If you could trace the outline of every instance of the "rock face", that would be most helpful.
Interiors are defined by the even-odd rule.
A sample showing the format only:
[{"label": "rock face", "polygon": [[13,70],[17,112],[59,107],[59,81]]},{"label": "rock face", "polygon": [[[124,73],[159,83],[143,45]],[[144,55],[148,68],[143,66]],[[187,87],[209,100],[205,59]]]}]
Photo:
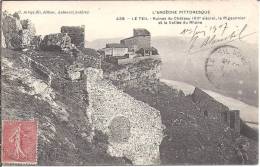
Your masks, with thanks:
[{"label": "rock face", "polygon": [[66,51],[72,48],[71,40],[69,36],[67,34],[63,33],[57,33],[55,34],[50,34],[45,36],[41,43],[41,48],[44,50],[57,50]]},{"label": "rock face", "polygon": [[70,68],[67,69],[68,77],[72,80],[77,80],[82,79],[82,75],[84,70],[83,66],[80,66],[76,64],[74,64],[68,67]]},{"label": "rock face", "polygon": [[42,40],[42,39],[41,35],[37,35],[39,36],[34,36],[31,41],[31,45],[33,49],[39,50],[40,48],[40,44]]},{"label": "rock face", "polygon": [[71,40],[71,41],[75,46],[80,47],[84,47],[85,43],[85,26],[81,25],[83,26],[62,26],[61,29],[61,33],[66,33],[70,36]]},{"label": "rock face", "polygon": [[5,12],[4,11],[2,20],[3,24],[2,30],[5,38],[6,46],[6,47],[11,49],[15,49],[21,45],[21,36],[20,38],[19,33],[22,29],[21,23],[20,22],[17,18],[12,16]]},{"label": "rock face", "polygon": [[19,17],[15,17],[5,12],[4,11],[2,20],[3,24],[3,28],[2,29],[5,40],[6,47],[8,48],[17,50],[29,47],[31,43],[31,41],[35,34],[36,33],[34,25],[32,24],[30,20],[19,20]]},{"label": "rock face", "polygon": [[112,83],[117,86],[117,87],[125,90],[138,87],[149,91],[156,92],[159,81],[160,75],[160,68],[161,60],[147,59],[137,63],[125,65],[123,66],[117,67],[114,69],[109,69],[105,66],[101,68],[104,70],[104,78],[106,78],[114,82]]},{"label": "rock face", "polygon": [[160,164],[160,155],[159,148],[162,138],[162,125],[159,111],[142,102],[136,100],[132,97],[119,90],[105,79],[102,79],[102,70],[90,68],[86,69],[87,81],[87,88],[89,95],[89,108],[91,108],[91,113],[92,123],[95,129],[99,130],[108,135],[109,139],[108,138],[109,143],[107,152],[112,156],[121,157],[125,157],[132,161],[133,165],[156,165]]},{"label": "rock face", "polygon": [[6,48],[5,38],[3,34],[3,31],[1,31],[1,46],[2,48]]},{"label": "rock face", "polygon": [[[8,49],[2,49],[2,98],[1,104],[2,108],[1,113],[2,119],[13,120],[17,119],[22,120],[34,119],[38,120],[38,165],[98,165],[106,164],[107,165],[121,165],[125,164],[123,159],[112,157],[106,153],[107,147],[107,138],[104,134],[96,132],[93,138],[91,119],[87,116],[88,100],[88,95],[84,80],[78,81],[65,80],[62,72],[67,59],[63,58],[68,54],[57,52],[37,52],[30,50],[23,52],[16,51]],[[47,78],[42,76],[50,75],[49,70],[54,73],[50,83]],[[62,57],[54,65],[49,63],[54,63],[53,58]],[[25,61],[25,56],[32,59]],[[47,64],[50,66],[45,66]]]},{"label": "rock face", "polygon": [[99,69],[101,68],[101,56],[96,50],[89,48],[80,48],[81,54],[81,58],[82,58],[81,60],[84,64],[85,67],[91,67]]},{"label": "rock face", "polygon": [[21,20],[21,24],[23,29],[21,36],[22,34],[22,47],[25,48],[31,46],[31,43],[35,35],[36,31],[34,24],[28,19],[24,20]]}]

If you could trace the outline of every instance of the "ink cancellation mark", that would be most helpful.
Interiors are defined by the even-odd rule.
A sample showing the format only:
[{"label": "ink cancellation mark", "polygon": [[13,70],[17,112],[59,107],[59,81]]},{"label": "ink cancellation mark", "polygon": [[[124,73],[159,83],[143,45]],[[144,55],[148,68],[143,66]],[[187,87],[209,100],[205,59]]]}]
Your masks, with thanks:
[{"label": "ink cancellation mark", "polygon": [[37,164],[37,143],[38,145],[37,138],[37,122],[34,120],[27,121],[17,120],[3,120],[2,125],[2,159],[2,163],[5,164]]},{"label": "ink cancellation mark", "polygon": [[205,74],[210,83],[214,85],[217,88],[219,88],[225,84],[232,83],[236,83],[240,82],[243,78],[243,76],[247,75],[250,71],[250,66],[248,61],[245,56],[243,56],[241,52],[237,47],[230,45],[223,45],[217,47],[210,53],[205,62]]}]

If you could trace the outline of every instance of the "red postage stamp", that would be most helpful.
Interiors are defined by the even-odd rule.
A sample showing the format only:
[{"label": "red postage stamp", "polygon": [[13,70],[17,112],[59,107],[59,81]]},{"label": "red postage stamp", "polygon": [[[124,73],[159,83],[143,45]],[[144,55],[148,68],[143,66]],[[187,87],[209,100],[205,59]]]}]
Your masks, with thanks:
[{"label": "red postage stamp", "polygon": [[5,164],[37,164],[37,121],[33,120],[28,121],[16,120],[3,120],[2,123],[2,159],[2,163]]}]

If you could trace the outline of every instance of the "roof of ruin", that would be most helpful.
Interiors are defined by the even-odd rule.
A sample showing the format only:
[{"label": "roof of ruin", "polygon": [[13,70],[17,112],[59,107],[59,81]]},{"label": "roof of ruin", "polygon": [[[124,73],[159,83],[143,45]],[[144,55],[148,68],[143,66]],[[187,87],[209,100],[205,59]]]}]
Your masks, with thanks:
[{"label": "roof of ruin", "polygon": [[150,32],[146,29],[142,28],[136,28],[132,31],[134,31],[134,34],[132,35],[137,36],[150,36]]},{"label": "roof of ruin", "polygon": [[107,45],[106,43],[106,48],[128,48],[126,46],[120,43],[108,43]]}]

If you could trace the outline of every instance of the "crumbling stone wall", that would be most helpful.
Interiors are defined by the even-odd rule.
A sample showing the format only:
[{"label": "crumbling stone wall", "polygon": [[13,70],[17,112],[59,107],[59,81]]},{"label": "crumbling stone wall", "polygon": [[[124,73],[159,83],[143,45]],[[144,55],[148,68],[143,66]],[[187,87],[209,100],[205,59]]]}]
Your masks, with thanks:
[{"label": "crumbling stone wall", "polygon": [[233,110],[230,111],[228,107],[220,103],[206,93],[199,89],[200,88],[196,88],[191,96],[191,97],[193,101],[199,108],[200,114],[203,116],[209,118],[207,119],[212,119],[223,123],[227,125],[237,133],[239,134],[240,132],[240,118],[239,111]]},{"label": "crumbling stone wall", "polygon": [[230,123],[229,125],[235,132],[240,133],[240,111],[238,110],[233,110],[229,111],[230,113],[230,118],[229,123]]},{"label": "crumbling stone wall", "polygon": [[133,30],[133,36],[151,36],[150,32],[146,29],[142,28],[137,28]]},{"label": "crumbling stone wall", "polygon": [[140,49],[141,48],[147,48],[151,47],[151,36],[149,31],[145,29],[134,29],[133,32],[133,36],[125,39],[122,39],[120,42],[121,44],[126,46],[131,51],[136,51]]},{"label": "crumbling stone wall", "polygon": [[141,48],[149,48],[151,45],[151,36],[135,36],[133,37],[127,38],[120,41],[120,43],[126,46],[127,46],[130,51],[136,51],[140,49]]},{"label": "crumbling stone wall", "polygon": [[156,165],[160,164],[160,157],[159,146],[163,137],[162,132],[162,126],[160,112],[146,104],[137,100],[125,93],[119,90],[108,81],[102,78],[103,77],[102,70],[91,68],[89,68],[85,71],[87,79],[86,80],[87,90],[89,94],[89,106],[88,111],[91,116],[93,125],[95,129],[100,130],[109,137],[108,141],[109,143],[107,152],[112,156],[121,157],[125,157],[130,160],[131,160],[134,165]]}]

